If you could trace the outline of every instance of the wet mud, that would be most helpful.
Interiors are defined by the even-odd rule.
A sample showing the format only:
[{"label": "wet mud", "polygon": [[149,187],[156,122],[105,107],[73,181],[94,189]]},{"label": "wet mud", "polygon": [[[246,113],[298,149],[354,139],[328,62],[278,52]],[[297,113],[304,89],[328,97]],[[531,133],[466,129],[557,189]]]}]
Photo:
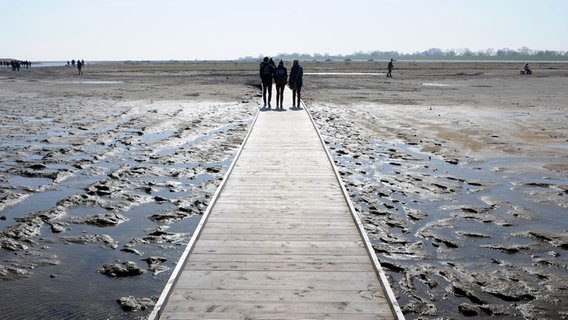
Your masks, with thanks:
[{"label": "wet mud", "polygon": [[0,281],[2,285],[3,316],[22,318],[142,318],[151,310],[209,201],[245,136],[256,110],[256,105],[248,104],[247,87],[243,86],[242,98],[235,102],[219,101],[131,101],[70,97],[32,96],[16,92],[3,94],[1,116],[0,215]]},{"label": "wet mud", "polygon": [[[304,98],[324,138],[407,319],[495,318],[500,319],[560,319],[568,317],[567,289],[568,207],[568,133],[566,107],[567,68],[558,65],[535,68],[535,78],[521,78],[508,64],[487,66],[423,64],[398,65],[392,79],[384,79],[380,64],[306,63]],[[17,75],[0,69],[0,272],[2,315],[15,318],[110,318],[143,319],[152,308],[243,139],[259,106],[256,65],[198,63],[190,65],[130,66],[118,65],[86,66],[81,79],[65,68],[31,69]]]},{"label": "wet mud", "polygon": [[[505,168],[531,161],[550,162],[550,159],[532,159],[512,157],[479,160],[442,150],[448,147],[444,141],[417,142],[414,134],[405,136],[399,127],[399,141],[383,140],[367,127],[373,113],[373,105],[364,108],[314,105],[310,107],[352,199],[394,290],[403,311],[408,319],[427,319],[475,317],[479,318],[560,319],[568,316],[568,305],[566,300],[568,231],[564,222],[568,205],[568,185],[565,174],[536,172],[532,173],[520,172]],[[438,154],[424,151],[430,143],[440,148]]]}]

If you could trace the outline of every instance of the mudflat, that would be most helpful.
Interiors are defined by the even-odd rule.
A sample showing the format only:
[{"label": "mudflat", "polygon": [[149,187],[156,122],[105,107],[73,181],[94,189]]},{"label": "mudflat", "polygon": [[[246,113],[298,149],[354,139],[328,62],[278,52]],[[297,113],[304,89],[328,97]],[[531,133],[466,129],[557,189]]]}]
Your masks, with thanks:
[{"label": "mudflat", "polygon": [[[568,63],[533,63],[533,75],[520,75],[522,63],[496,62],[396,62],[392,78],[385,78],[386,62],[304,62],[304,103],[315,119],[385,269],[407,318],[457,318],[465,316],[513,318],[560,318],[568,316],[568,304],[566,300],[568,231],[565,212],[568,206]],[[233,158],[260,106],[258,64],[239,62],[182,62],[174,63],[87,63],[80,77],[73,67],[34,67],[16,72],[0,68],[0,246],[0,276],[3,313],[16,317],[144,317],[160,293],[201,215]]]}]

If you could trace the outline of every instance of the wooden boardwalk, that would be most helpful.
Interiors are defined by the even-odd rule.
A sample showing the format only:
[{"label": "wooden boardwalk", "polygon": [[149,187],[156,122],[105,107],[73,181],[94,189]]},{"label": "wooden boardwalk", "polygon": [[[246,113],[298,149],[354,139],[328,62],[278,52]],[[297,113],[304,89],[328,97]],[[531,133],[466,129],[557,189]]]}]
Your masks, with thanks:
[{"label": "wooden boardwalk", "polygon": [[[308,112],[303,108],[287,108],[283,111],[261,110],[245,142],[215,196],[149,319],[400,319],[404,318],[356,216],[340,181]],[[284,106],[291,106],[291,92],[286,88]]]}]

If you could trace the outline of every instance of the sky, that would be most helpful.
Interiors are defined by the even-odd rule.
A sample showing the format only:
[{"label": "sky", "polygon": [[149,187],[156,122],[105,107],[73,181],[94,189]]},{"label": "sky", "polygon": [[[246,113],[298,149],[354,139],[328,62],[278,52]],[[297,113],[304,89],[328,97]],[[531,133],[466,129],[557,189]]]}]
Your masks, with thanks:
[{"label": "sky", "polygon": [[64,61],[72,59],[83,59],[87,61],[116,60],[230,60],[246,57],[276,56],[280,53],[295,53],[343,55],[361,51],[394,51],[409,53],[435,48],[446,50],[466,48],[475,51],[490,49],[518,49],[525,47],[535,50],[568,51],[568,0],[353,0],[347,1],[313,0],[260,1],[254,0],[0,0],[0,33],[0,58],[12,58],[36,61]]}]

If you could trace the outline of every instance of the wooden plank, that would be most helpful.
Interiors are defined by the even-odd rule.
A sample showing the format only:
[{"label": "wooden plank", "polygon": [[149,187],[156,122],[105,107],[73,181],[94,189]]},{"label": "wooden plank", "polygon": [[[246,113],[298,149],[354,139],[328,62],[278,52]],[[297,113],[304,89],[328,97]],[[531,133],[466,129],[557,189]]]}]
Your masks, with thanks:
[{"label": "wooden plank", "polygon": [[392,317],[388,310],[378,308],[376,303],[370,302],[357,303],[344,301],[338,302],[288,302],[284,303],[277,301],[237,301],[233,303],[225,302],[221,304],[212,302],[196,303],[189,302],[181,297],[176,304],[180,306],[168,319],[187,319],[187,313],[190,312],[199,315],[199,319],[217,319],[231,315],[238,315],[251,319],[263,318],[264,319],[275,319],[271,317],[267,317],[267,313],[272,314],[277,318],[288,319],[297,319],[295,318],[288,318],[290,310],[304,310],[307,319],[313,319],[314,315],[310,310],[318,310],[314,313],[321,315],[323,320],[328,318],[324,315],[330,314],[343,315],[344,319],[352,319],[351,314],[365,314],[369,317]]},{"label": "wooden plank", "polygon": [[260,218],[264,217],[269,218],[277,218],[299,220],[322,219],[330,220],[347,219],[345,216],[345,212],[325,210],[320,210],[320,208],[310,209],[309,211],[296,209],[283,212],[278,208],[266,208],[261,211],[254,211],[249,208],[220,207],[216,209],[216,213],[230,219],[240,215],[249,218]]},{"label": "wooden plank", "polygon": [[330,255],[319,255],[315,256],[299,255],[293,255],[259,254],[253,255],[222,254],[194,253],[191,254],[191,258],[188,263],[209,261],[214,262],[222,262],[233,261],[237,263],[246,262],[264,262],[287,263],[318,263],[341,264],[356,263],[354,264],[369,265],[368,257],[364,255],[357,256]]},{"label": "wooden plank", "polygon": [[320,234],[327,235],[334,231],[339,234],[352,233],[356,231],[348,226],[343,225],[339,223],[318,224],[312,223],[303,223],[299,222],[291,223],[270,223],[260,226],[258,224],[245,222],[231,223],[211,221],[211,232],[218,233],[222,233],[224,232],[230,234],[235,230],[235,234],[240,233],[239,229],[243,229],[250,230],[250,234],[265,234],[267,229],[275,235],[282,234],[288,234],[292,233],[297,234]]},{"label": "wooden plank", "polygon": [[[365,313],[358,310],[352,313],[342,312],[319,312],[315,311],[318,306],[314,305],[310,309],[303,305],[287,305],[280,309],[272,309],[266,310],[263,305],[255,304],[249,304],[245,305],[241,303],[237,305],[223,307],[216,304],[212,304],[207,307],[206,312],[199,310],[184,308],[179,308],[183,310],[174,310],[170,313],[164,316],[163,319],[173,320],[192,319],[218,319],[216,320],[227,319],[231,320],[240,319],[246,320],[255,319],[261,320],[263,319],[270,320],[311,319],[336,319],[349,320],[392,319],[392,315],[387,312],[375,313]],[[184,306],[183,302],[180,302],[176,305]],[[279,306],[284,306],[281,302]],[[193,317],[188,317],[189,313]]]},{"label": "wooden plank", "polygon": [[[263,223],[263,227],[270,228],[321,228],[330,227],[332,228],[341,227],[345,228],[349,220],[340,218],[331,220],[313,219],[306,218],[302,219],[296,219],[274,215],[274,217],[278,217],[278,220],[267,221]],[[212,219],[208,222],[217,227],[228,229],[233,228],[253,228],[258,227],[258,220],[254,222],[254,218],[247,218],[242,220],[232,217],[225,218],[220,218]],[[354,229],[349,226],[350,231]]]},{"label": "wooden plank", "polygon": [[283,216],[301,215],[307,217],[314,216],[318,216],[323,217],[327,215],[333,216],[349,214],[348,210],[342,210],[338,208],[334,209],[318,207],[314,207],[309,209],[308,211],[304,209],[300,210],[295,207],[291,207],[283,212],[281,208],[267,207],[260,207],[253,211],[247,208],[231,207],[225,205],[221,206],[217,205],[215,207],[215,212],[221,214],[237,214],[242,213],[246,216],[249,214],[272,214],[277,213]]},{"label": "wooden plank", "polygon": [[293,272],[281,271],[228,271],[224,270],[218,271],[201,271],[186,269],[181,275],[178,282],[176,288],[182,291],[189,291],[192,289],[205,289],[228,290],[232,289],[251,290],[272,290],[276,291],[285,290],[328,290],[347,291],[370,290],[382,290],[375,275],[373,272],[337,272],[297,271]]},{"label": "wooden plank", "polygon": [[[337,227],[339,228],[327,229],[299,228],[287,228],[286,234],[293,235],[316,234],[324,235],[343,234],[351,234],[356,231],[348,227]],[[275,236],[283,233],[283,228],[262,228],[258,227],[254,229],[239,228],[235,228],[231,229],[231,234],[237,235],[256,234],[271,234]],[[216,233],[222,233],[226,231],[223,229],[218,229],[213,231]]]},{"label": "wooden plank", "polygon": [[[326,241],[360,241],[360,237],[358,237],[352,232],[339,234],[326,233],[328,234],[305,234],[299,235],[284,233],[278,234],[278,240],[285,241],[309,241],[313,240]],[[242,240],[265,241],[270,241],[276,239],[274,234],[259,233],[241,234],[242,235],[234,234],[230,234],[223,232],[213,233],[209,232],[203,235],[198,239],[203,240],[225,240],[234,241]]]},{"label": "wooden plank", "polygon": [[352,262],[341,263],[321,262],[277,262],[273,261],[267,262],[260,262],[240,261],[246,260],[235,255],[230,256],[236,260],[230,261],[212,261],[208,255],[206,261],[197,261],[193,260],[188,263],[187,268],[197,271],[231,270],[234,271],[284,271],[288,272],[301,271],[323,271],[327,272],[331,271],[348,272],[373,272],[372,267],[367,264]]},{"label": "wooden plank", "polygon": [[381,298],[381,291],[364,290],[350,291],[318,291],[314,290],[308,291],[293,290],[276,292],[276,294],[270,290],[258,290],[254,291],[244,290],[218,290],[210,291],[197,289],[183,295],[186,300],[191,301],[222,301],[233,302],[254,301],[267,301],[314,302],[345,302],[345,301],[362,303],[371,302],[377,298]]},{"label": "wooden plank", "polygon": [[273,201],[254,201],[243,199],[241,200],[229,200],[223,204],[231,210],[244,210],[248,209],[265,210],[280,210],[283,214],[290,210],[301,210],[308,213],[315,209],[326,210],[333,213],[335,206],[344,204],[341,202],[335,202],[320,200],[322,201],[314,201],[314,203],[308,203],[299,199],[282,199],[281,203],[276,203]]},{"label": "wooden plank", "polygon": [[[327,228],[340,229],[344,229],[348,230],[352,233],[355,229],[344,226],[348,221],[338,219],[338,221],[328,222],[323,222],[305,219],[299,220],[296,219],[292,220],[287,220],[283,221],[272,221],[263,225],[262,229],[280,229],[284,230],[298,228],[296,229],[326,230]],[[216,220],[211,222],[211,228],[219,228],[230,232],[230,230],[242,228],[251,229],[259,229],[258,223],[247,221],[220,221]],[[285,234],[285,232],[281,232],[281,234]]]},{"label": "wooden plank", "polygon": [[[311,224],[311,222],[318,222],[322,220],[331,221],[328,223],[348,223],[344,216],[337,214],[307,214],[304,212],[299,211],[290,213],[282,213],[277,211],[267,212],[256,212],[245,211],[238,213],[227,213],[223,215],[223,217],[215,217],[215,219],[211,219],[212,223],[224,221],[236,221],[239,214],[247,217],[247,219],[256,219],[273,220],[282,219],[282,224],[297,222],[302,223]],[[225,217],[228,220],[221,220]]]},{"label": "wooden plank", "polygon": [[319,241],[228,241],[208,240],[200,239],[194,252],[198,253],[237,254],[285,254],[324,255],[339,254],[348,256],[351,255],[361,255],[356,253],[363,245],[361,242],[349,241],[342,242],[338,241],[331,242]]},{"label": "wooden plank", "polygon": [[252,317],[247,314],[239,314],[235,312],[223,314],[214,313],[214,314],[206,313],[208,314],[195,314],[196,318],[188,318],[186,311],[182,312],[179,314],[169,314],[163,317],[163,319],[173,320],[194,319],[238,320],[248,320],[252,319],[261,320],[279,320],[302,319],[324,319],[333,320],[337,319],[344,320],[374,320],[391,319],[391,316],[384,316],[372,314],[364,314],[360,313],[348,314],[320,313],[305,313],[293,312],[289,310],[288,312],[282,313],[263,312],[255,315]]}]

